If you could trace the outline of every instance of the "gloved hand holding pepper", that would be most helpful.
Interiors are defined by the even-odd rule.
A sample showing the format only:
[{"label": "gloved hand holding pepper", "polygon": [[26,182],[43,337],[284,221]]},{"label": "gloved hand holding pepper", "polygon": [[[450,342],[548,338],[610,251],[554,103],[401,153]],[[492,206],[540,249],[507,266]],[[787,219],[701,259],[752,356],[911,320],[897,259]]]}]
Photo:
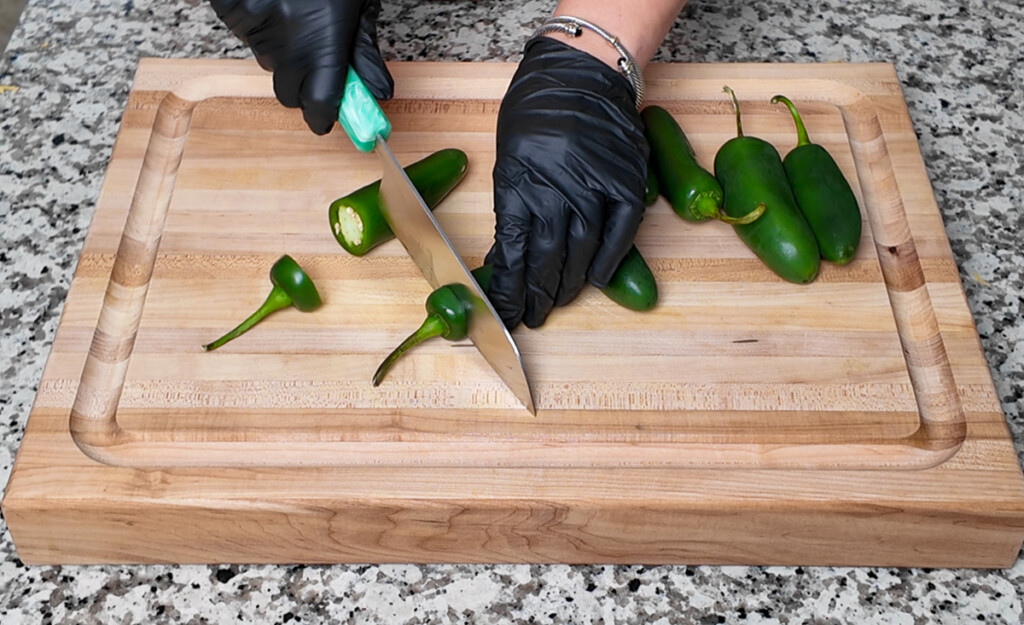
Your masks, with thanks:
[{"label": "gloved hand holding pepper", "polygon": [[376,21],[380,11],[380,0],[209,0],[218,16],[232,32],[251,48],[261,66],[274,73],[274,90],[279,101],[286,107],[301,108],[307,124],[315,134],[327,134],[335,122],[349,65],[353,66],[376,98],[389,99],[393,93],[393,80],[383,61],[377,42]]},{"label": "gloved hand holding pepper", "polygon": [[503,100],[498,117],[496,161],[494,172],[495,243],[487,257],[494,269],[488,296],[506,325],[513,328],[521,321],[530,328],[542,325],[553,307],[571,302],[587,281],[599,288],[605,287],[631,246],[643,215],[648,146],[637,110],[643,83],[638,77],[686,2],[681,0],[560,0],[552,20],[526,45],[524,56]]},{"label": "gloved hand holding pepper", "polygon": [[[495,243],[486,259],[494,266],[489,296],[506,325],[540,326],[553,308],[572,301],[587,281],[603,289],[630,248],[642,217],[648,148],[637,106],[638,86],[619,71],[619,56],[633,56],[639,71],[649,60],[683,6],[686,0],[559,0],[555,16],[574,16],[590,26],[532,38],[502,104],[498,118],[496,164],[494,169]],[[301,107],[308,126],[319,135],[328,132],[334,123],[350,62],[378,100],[392,97],[393,84],[376,42],[376,23],[381,0],[210,0],[219,18],[253,50],[262,67],[273,71],[276,97],[287,107]]]},{"label": "gloved hand holding pepper", "polygon": [[632,244],[643,214],[648,148],[630,81],[606,63],[563,42],[542,36],[529,41],[522,61],[503,100],[498,117],[496,163],[493,173],[496,218],[495,243],[486,259],[495,268],[488,295],[506,325],[513,328],[522,320],[529,327],[541,326],[551,309],[571,301],[588,281],[601,289],[606,285]]}]

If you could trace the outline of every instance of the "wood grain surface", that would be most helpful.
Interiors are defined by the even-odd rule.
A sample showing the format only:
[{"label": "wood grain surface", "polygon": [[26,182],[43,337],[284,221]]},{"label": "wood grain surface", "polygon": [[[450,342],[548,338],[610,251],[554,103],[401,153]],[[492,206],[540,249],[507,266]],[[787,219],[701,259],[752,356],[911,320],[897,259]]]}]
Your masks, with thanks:
[{"label": "wood grain surface", "polygon": [[[328,203],[380,176],[377,158],[356,152],[340,130],[319,138],[271,98],[270,78],[250,62],[147,59],[141,64],[3,507],[22,559],[43,562],[148,561],[506,561],[757,562],[1000,566],[1012,561],[1024,533],[1024,487],[893,69],[887,65],[668,65],[651,67],[647,99],[675,115],[706,166],[736,128],[722,85],[730,84],[741,99],[745,132],[773,142],[783,154],[796,144],[791,118],[767,99],[782,92],[799,106],[812,138],[833,154],[861,201],[866,225],[857,258],[845,268],[824,264],[816,282],[799,287],[774,277],[723,223],[687,224],[661,200],[647,211],[636,242],[659,280],[660,304],[650,313],[627,312],[590,287],[538,330],[516,329],[539,414],[526,413],[471,344],[436,340],[408,354],[377,389],[368,380],[382,357],[421,321],[428,285],[396,240],[356,259],[336,245],[327,222]],[[384,107],[395,128],[389,145],[404,164],[444,147],[459,147],[469,155],[470,174],[434,214],[468,265],[479,264],[493,237],[490,175],[497,108],[513,68],[504,64],[394,64],[397,96]],[[268,268],[282,252],[296,257],[320,287],[326,305],[314,314],[283,310],[215,353],[200,348],[255,309],[269,291]],[[76,524],[88,542],[63,536]]]}]

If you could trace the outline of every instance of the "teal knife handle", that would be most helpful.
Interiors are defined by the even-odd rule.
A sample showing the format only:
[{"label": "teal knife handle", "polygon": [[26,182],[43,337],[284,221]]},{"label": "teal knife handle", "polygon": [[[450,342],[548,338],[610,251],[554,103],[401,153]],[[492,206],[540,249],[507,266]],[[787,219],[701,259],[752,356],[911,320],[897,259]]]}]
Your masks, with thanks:
[{"label": "teal knife handle", "polygon": [[342,100],[338,112],[338,120],[359,151],[369,152],[373,150],[378,136],[385,139],[390,135],[391,125],[374,97],[352,67],[349,67]]}]

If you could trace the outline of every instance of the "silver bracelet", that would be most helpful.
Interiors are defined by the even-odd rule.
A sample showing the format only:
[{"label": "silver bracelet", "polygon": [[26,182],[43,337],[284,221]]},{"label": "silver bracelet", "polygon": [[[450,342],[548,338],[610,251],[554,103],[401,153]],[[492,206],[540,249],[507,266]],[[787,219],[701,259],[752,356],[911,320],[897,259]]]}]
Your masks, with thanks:
[{"label": "silver bracelet", "polygon": [[587,29],[597,34],[612,46],[620,56],[617,63],[620,71],[629,81],[634,90],[636,108],[640,109],[644,98],[645,84],[644,78],[633,57],[616,36],[612,35],[601,27],[581,18],[570,16],[554,16],[545,20],[532,36],[536,36],[551,32],[559,32],[573,38],[581,36],[583,29]]}]

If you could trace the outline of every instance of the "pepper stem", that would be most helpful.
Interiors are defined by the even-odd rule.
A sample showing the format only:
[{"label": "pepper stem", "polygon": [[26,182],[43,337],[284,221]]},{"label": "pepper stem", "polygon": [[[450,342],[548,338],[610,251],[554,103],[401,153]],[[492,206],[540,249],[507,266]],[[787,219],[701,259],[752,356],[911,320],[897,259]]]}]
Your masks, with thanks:
[{"label": "pepper stem", "polygon": [[373,387],[378,386],[392,365],[407,351],[416,345],[428,339],[443,335],[448,328],[440,316],[433,314],[429,314],[418,329],[411,334],[385,358],[373,375],[372,382]]},{"label": "pepper stem", "polygon": [[795,106],[789,99],[782,95],[776,95],[771,100],[772,105],[781,102],[788,108],[796,126],[797,138],[797,147],[808,145],[810,142],[806,131],[805,126],[799,113]]},{"label": "pepper stem", "polygon": [[694,201],[692,205],[692,211],[698,218],[712,218],[731,225],[743,225],[751,223],[760,217],[765,212],[765,206],[762,202],[751,211],[742,217],[733,217],[724,212],[721,207],[720,196],[717,198],[715,194],[705,193],[701,193]]},{"label": "pepper stem", "polygon": [[744,136],[742,128],[741,117],[738,101],[734,91],[728,86],[723,86],[723,91],[727,93],[731,96],[736,119],[737,131],[737,136],[742,137]]},{"label": "pepper stem", "polygon": [[690,211],[696,219],[717,218],[721,211],[721,194],[716,192],[706,191],[698,194],[694,199],[690,206]]},{"label": "pepper stem", "polygon": [[759,203],[755,208],[742,217],[732,217],[722,212],[715,218],[727,224],[734,225],[744,225],[752,223],[762,216],[766,209],[766,205],[763,203]]},{"label": "pepper stem", "polygon": [[292,305],[292,298],[279,287],[275,285],[262,305],[246,319],[232,330],[216,340],[203,346],[204,351],[212,351],[243,334],[265,317],[274,312]]}]

